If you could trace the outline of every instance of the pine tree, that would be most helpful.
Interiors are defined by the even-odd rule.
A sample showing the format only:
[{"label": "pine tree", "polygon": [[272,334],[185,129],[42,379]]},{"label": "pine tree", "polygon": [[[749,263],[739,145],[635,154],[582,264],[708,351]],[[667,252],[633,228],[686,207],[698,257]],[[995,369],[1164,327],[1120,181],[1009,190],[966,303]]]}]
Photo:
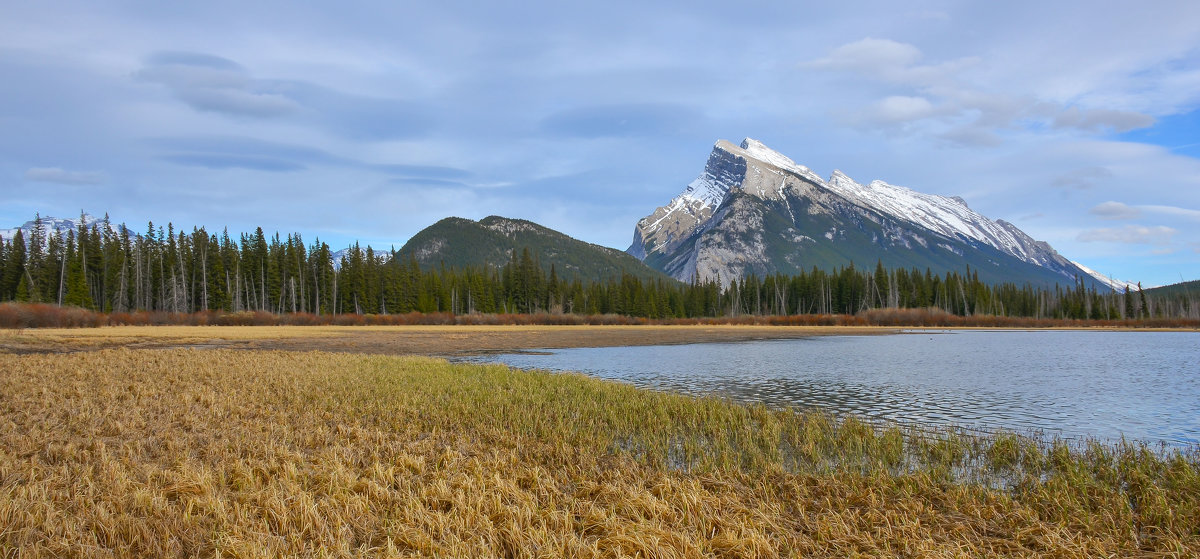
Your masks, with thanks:
[{"label": "pine tree", "polygon": [[79,246],[73,230],[68,234],[65,252],[63,256],[65,262],[62,295],[59,304],[90,309],[94,306],[86,285],[83,251],[84,246]]},{"label": "pine tree", "polygon": [[12,239],[8,242],[3,261],[3,273],[0,277],[0,298],[6,299],[16,299],[17,288],[25,275],[26,263],[26,247],[22,231],[18,229],[14,234]]},{"label": "pine tree", "polygon": [[888,296],[890,292],[889,280],[887,272],[884,268],[881,260],[877,260],[877,266],[873,277],[875,291],[874,306],[878,308],[886,307],[890,306]]}]

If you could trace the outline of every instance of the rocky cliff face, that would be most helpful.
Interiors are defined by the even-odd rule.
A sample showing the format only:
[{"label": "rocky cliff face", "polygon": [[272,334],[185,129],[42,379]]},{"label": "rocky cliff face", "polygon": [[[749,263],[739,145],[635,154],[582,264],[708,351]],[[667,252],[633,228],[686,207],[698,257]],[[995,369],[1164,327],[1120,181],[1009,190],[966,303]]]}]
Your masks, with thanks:
[{"label": "rocky cliff face", "polygon": [[746,172],[746,160],[731,151],[731,144],[721,140],[714,148],[702,174],[689,184],[685,190],[667,205],[658,208],[651,214],[638,222],[633,243],[627,252],[644,261],[649,254],[664,254],[676,252],[681,244],[701,226],[710,220],[714,212],[724,199],[730,188],[740,185]]},{"label": "rocky cliff face", "polygon": [[754,139],[747,139],[739,146],[723,140],[716,142],[703,172],[677,197],[637,223],[629,253],[681,281],[718,280],[726,284],[747,274],[793,273],[815,267],[829,269],[847,265],[872,266],[879,260],[887,267],[928,268],[935,272],[975,270],[984,281],[1028,281],[1039,284],[1066,283],[1088,274],[1045,243],[1034,240],[1007,221],[994,221],[969,208],[962,198],[932,195],[878,181],[863,185],[836,170],[828,181]]}]

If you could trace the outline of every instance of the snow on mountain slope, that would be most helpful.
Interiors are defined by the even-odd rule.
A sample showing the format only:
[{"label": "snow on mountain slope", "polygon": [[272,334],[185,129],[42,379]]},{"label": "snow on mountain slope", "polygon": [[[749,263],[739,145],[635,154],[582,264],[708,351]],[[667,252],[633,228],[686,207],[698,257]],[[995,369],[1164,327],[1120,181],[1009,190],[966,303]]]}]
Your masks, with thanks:
[{"label": "snow on mountain slope", "polygon": [[[702,268],[725,279],[734,278],[753,261],[756,270],[770,270],[822,259],[830,263],[854,253],[859,260],[887,256],[896,265],[909,265],[895,250],[913,251],[937,246],[960,259],[971,262],[1013,267],[1014,282],[1035,275],[1042,281],[1072,282],[1077,277],[1093,276],[1109,287],[1114,283],[1062,257],[1046,242],[1038,241],[1004,220],[993,220],[970,208],[962,198],[923,193],[877,180],[864,186],[838,170],[826,181],[806,167],[755,139],[747,138],[738,146],[722,139],[716,142],[703,172],[682,193],[638,222],[628,253],[678,278],[705,277]],[[845,227],[853,227],[866,236],[853,248],[843,241]],[[914,253],[914,259],[946,266],[946,256]],[[750,221],[770,221],[766,237]],[[729,206],[746,195],[760,202],[743,202],[731,213]],[[864,253],[863,241],[882,253]],[[795,246],[777,245],[780,234]],[[808,239],[816,245],[799,245],[795,238]],[[819,223],[827,229],[807,231]]]},{"label": "snow on mountain slope", "polygon": [[[46,241],[58,231],[63,231],[65,235],[68,230],[78,230],[80,218],[61,218],[50,216],[41,216],[41,223],[47,236]],[[35,224],[35,220],[30,220],[18,227],[5,229],[0,229],[0,237],[6,240],[12,240],[18,230],[22,230],[22,235],[27,242]],[[96,223],[100,220],[90,214],[83,214],[84,226],[90,228],[92,224]]]},{"label": "snow on mountain slope", "polygon": [[774,150],[757,140],[750,138],[745,138],[740,147],[744,154],[759,161],[765,162],[781,169],[786,170],[819,184],[824,182],[819,176],[803,165],[796,164],[793,160]]},{"label": "snow on mountain slope", "polygon": [[1076,261],[1070,261],[1076,266],[1103,284],[1118,292],[1123,292],[1127,290],[1138,290],[1137,282],[1133,282],[1118,280],[1104,275]]},{"label": "snow on mountain slope", "polygon": [[924,193],[878,180],[862,185],[836,169],[828,181],[823,181],[808,168],[797,164],[789,158],[771,149],[759,141],[747,138],[742,145],[745,154],[758,160],[791,172],[839,195],[857,205],[877,211],[882,214],[906,220],[947,237],[982,243],[1029,263],[1070,273],[1071,262],[1059,255],[1047,244],[1038,242],[1003,220],[994,221],[971,209],[963,199]]},{"label": "snow on mountain slope", "polygon": [[730,188],[740,184],[745,170],[745,160],[732,153],[722,145],[726,141],[719,141],[715,146],[701,174],[687,186],[683,192],[671,200],[667,205],[657,208],[654,212],[637,223],[633,242],[627,251],[640,260],[645,260],[649,253],[660,253],[673,252],[681,242],[712,217],[713,213],[726,197]]},{"label": "snow on mountain slope", "polygon": [[769,148],[759,141],[748,138],[743,143],[745,153],[751,157],[797,174],[840,195],[854,203],[888,215],[906,218],[918,225],[946,236],[978,241],[1032,263],[1045,264],[1044,259],[1030,253],[1027,246],[1007,229],[969,208],[961,198],[927,194],[877,180],[865,186],[836,169],[826,182],[806,167],[796,164],[789,158]]},{"label": "snow on mountain slope", "polygon": [[923,193],[877,180],[865,186],[854,181],[840,171],[834,171],[826,186],[854,203],[894,216],[906,217],[918,225],[952,238],[957,237],[981,242],[1032,263],[1044,264],[1033,257],[1021,241],[1008,230],[979,213],[970,209],[963,199]]}]

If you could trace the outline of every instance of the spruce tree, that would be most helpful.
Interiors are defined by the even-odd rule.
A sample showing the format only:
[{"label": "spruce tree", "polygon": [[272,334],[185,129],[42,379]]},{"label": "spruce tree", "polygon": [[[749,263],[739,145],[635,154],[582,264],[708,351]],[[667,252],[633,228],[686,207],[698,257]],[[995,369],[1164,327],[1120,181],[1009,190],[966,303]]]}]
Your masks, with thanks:
[{"label": "spruce tree", "polygon": [[16,298],[17,287],[20,283],[25,273],[26,263],[26,247],[22,231],[18,229],[9,243],[5,252],[3,274],[0,278],[0,296],[5,299]]}]

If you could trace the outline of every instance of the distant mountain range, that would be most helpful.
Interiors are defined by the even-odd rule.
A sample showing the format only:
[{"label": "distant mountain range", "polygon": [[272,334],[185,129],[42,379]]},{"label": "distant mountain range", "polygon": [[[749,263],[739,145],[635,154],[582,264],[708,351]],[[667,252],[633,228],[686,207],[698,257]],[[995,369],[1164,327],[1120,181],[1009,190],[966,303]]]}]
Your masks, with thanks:
[{"label": "distant mountain range", "polygon": [[[48,237],[53,235],[58,231],[66,232],[70,230],[78,230],[81,218],[61,218],[50,216],[42,216],[42,224]],[[35,225],[35,220],[30,220],[19,226],[6,229],[0,229],[0,238],[11,240],[18,230],[22,230],[22,235],[27,240]],[[92,224],[96,223],[101,220],[90,214],[82,214],[84,226],[90,228]]]},{"label": "distant mountain range", "polygon": [[844,266],[873,267],[880,261],[886,268],[927,268],[938,274],[970,268],[986,283],[1010,282],[1046,285],[1075,283],[1077,277],[1093,278],[1097,284],[1123,289],[1124,283],[1112,281],[1059,255],[1048,243],[1035,240],[1008,221],[990,219],[971,209],[962,198],[931,195],[876,180],[864,186],[837,170],[826,180],[758,141],[747,138],[739,146],[723,140],[716,142],[703,171],[681,194],[637,223],[628,253],[680,280],[718,280],[726,284],[747,274],[795,273],[813,268],[830,269]]},{"label": "distant mountain range", "polygon": [[[719,280],[724,285],[747,274],[791,274],[816,268],[828,270],[851,265],[872,269],[878,261],[888,268],[928,269],[938,274],[971,270],[987,283],[1073,284],[1077,278],[1093,278],[1097,284],[1122,291],[1134,283],[1115,281],[1058,254],[1048,243],[1035,240],[1008,221],[990,219],[971,209],[962,198],[926,194],[877,180],[863,186],[838,170],[827,180],[754,139],[745,139],[739,146],[723,140],[716,143],[702,172],[681,194],[636,223],[633,242],[626,252],[581,241],[529,221],[492,216],[476,221],[455,217],[445,218],[415,234],[398,252],[401,258],[415,258],[424,268],[501,267],[526,247],[546,271],[553,266],[561,278],[601,281],[628,273],[642,279]],[[79,227],[79,218],[42,217],[48,234]],[[0,230],[0,237],[10,240],[18,228]],[[332,254],[338,265],[348,248]],[[27,237],[34,221],[19,226]],[[84,223],[89,226],[98,219],[85,214]]]}]

